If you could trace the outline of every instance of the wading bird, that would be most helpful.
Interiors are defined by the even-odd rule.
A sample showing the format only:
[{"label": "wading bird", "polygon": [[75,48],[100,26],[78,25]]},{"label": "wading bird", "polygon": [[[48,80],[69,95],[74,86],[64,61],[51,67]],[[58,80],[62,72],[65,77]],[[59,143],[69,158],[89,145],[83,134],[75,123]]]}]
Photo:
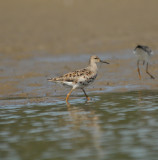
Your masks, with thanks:
[{"label": "wading bird", "polygon": [[56,82],[72,88],[68,94],[67,95],[66,99],[66,103],[69,104],[68,101],[69,97],[73,90],[77,89],[77,88],[81,89],[84,93],[87,99],[87,100],[91,100],[90,99],[86,93],[84,89],[86,87],[92,83],[96,78],[97,76],[98,68],[96,63],[100,62],[101,63],[105,63],[109,64],[108,62],[104,61],[103,61],[98,57],[94,55],[95,56],[91,56],[90,58],[88,67],[65,74],[62,76],[54,78],[52,78],[46,79],[49,81]]},{"label": "wading bird", "polygon": [[137,57],[137,69],[139,77],[140,80],[141,78],[140,70],[139,66],[139,62],[142,61],[144,66],[145,62],[146,64],[146,73],[153,79],[155,79],[154,76],[151,75],[148,70],[149,63],[149,59],[153,54],[152,50],[147,46],[139,45],[137,45],[133,52],[134,52],[134,53]]}]

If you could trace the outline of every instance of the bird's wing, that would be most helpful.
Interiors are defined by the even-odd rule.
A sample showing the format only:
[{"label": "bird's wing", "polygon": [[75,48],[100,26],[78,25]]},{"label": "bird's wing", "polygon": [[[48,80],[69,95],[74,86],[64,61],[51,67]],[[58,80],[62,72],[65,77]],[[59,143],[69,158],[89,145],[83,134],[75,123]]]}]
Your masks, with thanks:
[{"label": "bird's wing", "polygon": [[82,77],[87,76],[92,73],[91,72],[91,71],[86,68],[78,70],[71,72],[70,72],[66,74],[64,74],[64,75],[59,77],[53,78],[48,79],[48,81],[60,82],[65,81],[70,82],[74,82],[78,80],[78,79]]}]

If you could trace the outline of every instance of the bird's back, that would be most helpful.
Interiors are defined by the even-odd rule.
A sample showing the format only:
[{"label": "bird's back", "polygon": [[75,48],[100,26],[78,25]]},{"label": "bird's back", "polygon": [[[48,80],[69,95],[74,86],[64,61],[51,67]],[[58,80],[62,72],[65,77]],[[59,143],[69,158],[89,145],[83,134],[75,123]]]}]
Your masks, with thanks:
[{"label": "bird's back", "polygon": [[139,45],[135,47],[137,48],[134,49],[134,54],[137,56],[138,60],[144,61],[148,61],[150,56],[151,56],[153,52],[152,51],[148,46]]}]

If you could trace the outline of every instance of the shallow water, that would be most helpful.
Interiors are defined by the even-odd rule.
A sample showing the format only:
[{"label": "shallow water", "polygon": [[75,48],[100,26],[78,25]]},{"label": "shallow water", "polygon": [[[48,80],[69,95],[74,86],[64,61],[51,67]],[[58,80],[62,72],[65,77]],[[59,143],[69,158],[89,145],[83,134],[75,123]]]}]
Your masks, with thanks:
[{"label": "shallow water", "polygon": [[64,101],[59,97],[50,97],[50,99],[57,99],[52,101],[48,98],[41,102],[37,102],[22,104],[23,99],[10,99],[11,105],[0,105],[0,139],[1,143],[0,148],[0,157],[4,160],[21,160],[36,159],[40,160],[47,159],[58,159],[65,160],[84,159],[88,160],[95,159],[99,159],[136,160],[156,160],[158,156],[158,91],[139,91],[137,92],[113,93],[108,93],[91,95],[92,99],[91,102],[86,103],[84,98],[79,96],[74,98],[72,95],[70,102],[72,106],[66,106]]}]

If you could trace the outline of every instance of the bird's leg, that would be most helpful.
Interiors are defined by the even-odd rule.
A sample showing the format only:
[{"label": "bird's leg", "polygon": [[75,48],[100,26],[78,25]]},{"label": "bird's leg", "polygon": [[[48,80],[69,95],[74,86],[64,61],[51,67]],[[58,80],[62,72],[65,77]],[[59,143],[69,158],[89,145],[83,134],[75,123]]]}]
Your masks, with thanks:
[{"label": "bird's leg", "polygon": [[139,66],[139,59],[137,62],[137,69],[139,76],[140,81],[141,80],[141,76]]},{"label": "bird's leg", "polygon": [[68,100],[70,95],[74,89],[72,88],[68,94],[67,95],[66,99],[66,103],[69,104]]},{"label": "bird's leg", "polygon": [[146,68],[146,72],[152,79],[156,79],[149,73],[148,68],[148,63],[147,61]]},{"label": "bird's leg", "polygon": [[83,88],[82,89],[82,90],[84,93],[88,101],[90,101],[90,99]]}]

